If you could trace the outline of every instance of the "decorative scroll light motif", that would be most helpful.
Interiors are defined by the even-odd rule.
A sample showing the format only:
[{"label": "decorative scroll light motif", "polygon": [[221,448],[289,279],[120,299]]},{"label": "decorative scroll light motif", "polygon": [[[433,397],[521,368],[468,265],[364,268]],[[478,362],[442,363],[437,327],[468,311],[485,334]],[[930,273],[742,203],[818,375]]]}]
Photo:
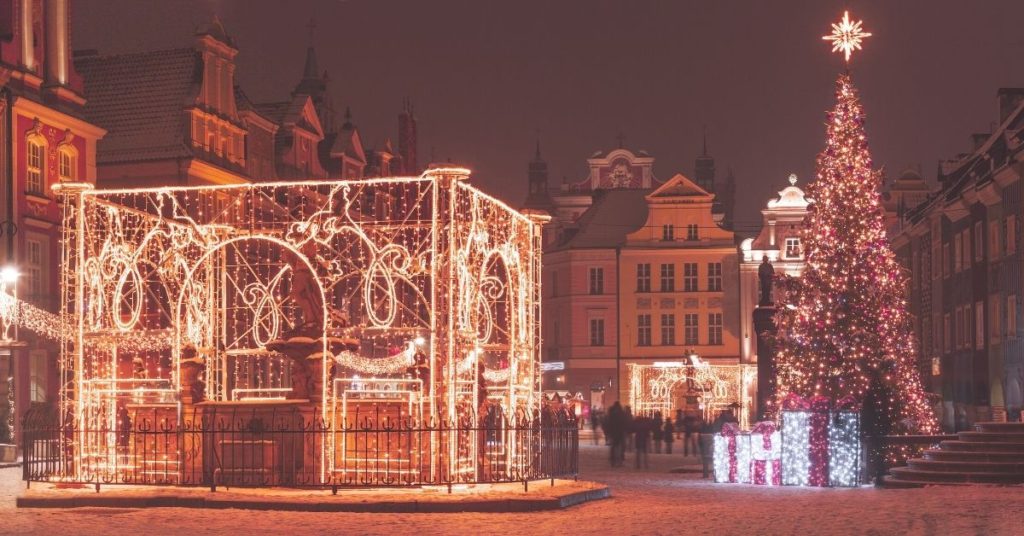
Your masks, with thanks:
[{"label": "decorative scroll light motif", "polygon": [[[412,385],[407,397],[427,423],[475,420],[483,408],[520,419],[537,415],[540,408],[540,224],[464,183],[468,169],[432,169],[420,177],[333,181],[304,181],[199,187],[97,190],[76,183],[56,188],[64,207],[61,314],[46,313],[0,291],[0,319],[25,327],[62,343],[60,417],[72,419],[79,430],[115,426],[130,399],[163,404],[189,388],[190,396],[215,401],[273,400],[295,396],[299,372],[309,397],[328,426],[343,425],[349,410],[367,412],[367,404],[385,404],[370,398],[336,404],[334,382],[361,378],[387,386],[399,381]],[[430,467],[455,479],[470,479],[481,461],[480,442],[470,437],[434,446],[439,461]],[[93,475],[117,460],[108,457],[110,438],[93,437],[74,442],[76,469]],[[491,466],[513,472],[532,459],[532,446],[509,431],[503,448],[487,448]],[[329,475],[338,445],[325,444],[321,462]]]},{"label": "decorative scroll light motif", "polygon": [[840,52],[844,54],[846,62],[849,62],[853,50],[862,50],[862,42],[864,38],[872,36],[872,34],[863,31],[862,25],[863,21],[849,21],[849,11],[844,11],[843,19],[838,23],[832,24],[832,34],[824,36],[821,39],[832,42],[833,47],[832,52]]}]

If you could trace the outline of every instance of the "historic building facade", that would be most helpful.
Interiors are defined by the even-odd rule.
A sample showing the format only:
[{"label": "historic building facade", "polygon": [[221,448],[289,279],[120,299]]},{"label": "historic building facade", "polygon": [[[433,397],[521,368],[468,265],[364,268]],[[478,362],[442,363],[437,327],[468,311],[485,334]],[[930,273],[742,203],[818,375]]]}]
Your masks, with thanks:
[{"label": "historic building facade", "polygon": [[357,178],[367,176],[414,175],[420,172],[416,158],[416,123],[411,104],[406,101],[398,118],[399,147],[396,151],[388,138],[375,148],[366,147],[348,109],[342,123],[338,125],[327,73],[319,70],[314,47],[308,47],[300,79],[285,101],[253,102],[235,80],[235,58],[240,50],[217,18],[197,29],[191,46],[177,49],[103,56],[94,51],[77,52],[74,63],[84,78],[86,118],[110,132],[98,146],[99,187],[174,186],[314,178]]},{"label": "historic building facade", "polygon": [[[534,157],[528,164],[528,194],[522,208],[541,211],[550,215],[553,220],[545,227],[545,244],[549,246],[558,242],[566,240],[579,230],[577,221],[594,202],[596,193],[606,190],[632,189],[649,190],[661,184],[654,174],[653,167],[655,159],[644,150],[634,151],[621,146],[609,151],[596,151],[587,160],[589,171],[587,177],[574,183],[564,180],[557,189],[550,188],[547,162],[542,158],[539,141]],[[708,154],[706,140],[702,153],[695,161],[693,180],[697,186],[714,196],[713,217],[715,222],[727,229],[731,229],[735,192],[735,179],[730,171],[720,185],[715,181],[715,159]]]},{"label": "historic building facade", "polygon": [[626,399],[628,363],[649,364],[662,360],[680,360],[694,352],[710,362],[739,363],[739,264],[733,232],[721,228],[721,217],[713,212],[715,196],[679,173],[663,183],[654,178],[652,156],[622,148],[596,153],[588,160],[591,169],[587,179],[556,192],[547,189],[547,169],[538,149],[529,166],[529,190],[526,208],[545,211],[553,217],[544,263],[543,334],[546,388],[578,391],[605,391],[604,403]]},{"label": "historic building facade", "polygon": [[[84,117],[82,80],[71,61],[70,42],[70,0],[0,0],[0,82],[3,86],[0,101],[0,165],[6,178],[0,192],[0,204],[4,213],[0,227],[0,247],[3,251],[3,263],[16,269],[20,274],[17,284],[19,298],[51,312],[59,308],[59,280],[61,212],[51,186],[66,181],[91,181],[95,179],[97,141],[104,137],[104,131]],[[31,404],[56,400],[59,386],[56,371],[57,348],[55,343],[38,339],[23,330],[19,335],[24,345],[0,350],[0,429],[8,429],[7,423],[17,424]],[[13,413],[8,400],[13,400]]]},{"label": "historic building facade", "polygon": [[891,238],[898,257],[909,272],[909,305],[914,316],[921,358],[920,369],[932,391],[942,396],[941,417],[944,428],[963,430],[973,422],[1007,417],[1018,421],[1024,401],[1024,333],[1020,325],[1022,285],[1020,229],[1022,193],[1021,176],[1024,171],[1024,89],[1006,88],[998,90],[999,122],[992,132],[972,136],[972,150],[940,165],[940,189],[915,208],[908,209],[898,232]]}]

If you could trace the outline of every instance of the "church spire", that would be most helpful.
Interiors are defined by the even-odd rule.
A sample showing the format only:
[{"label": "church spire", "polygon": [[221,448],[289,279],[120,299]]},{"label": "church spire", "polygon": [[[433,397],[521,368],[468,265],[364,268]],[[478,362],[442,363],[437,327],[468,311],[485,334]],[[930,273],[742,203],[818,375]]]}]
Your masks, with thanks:
[{"label": "church spire", "polygon": [[307,49],[303,74],[303,79],[319,79],[320,73],[316,57],[314,45],[315,20],[312,17],[307,25],[309,33],[309,41]]},{"label": "church spire", "polygon": [[710,193],[715,193],[715,163],[714,158],[708,155],[707,148],[707,130],[705,125],[703,132],[703,137],[702,154],[695,159],[694,181],[699,187]]}]

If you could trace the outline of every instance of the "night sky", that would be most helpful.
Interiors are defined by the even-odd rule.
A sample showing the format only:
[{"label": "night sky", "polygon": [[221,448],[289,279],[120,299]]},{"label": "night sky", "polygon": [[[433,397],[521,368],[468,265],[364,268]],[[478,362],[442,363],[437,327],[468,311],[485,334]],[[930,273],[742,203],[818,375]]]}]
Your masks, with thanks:
[{"label": "night sky", "polygon": [[102,54],[189,46],[194,29],[216,12],[238,46],[236,80],[255,101],[284,100],[301,76],[311,16],[317,19],[314,40],[321,69],[329,71],[336,108],[349,107],[368,147],[390,137],[397,142],[397,115],[404,97],[413,99],[419,122],[421,163],[450,160],[473,168],[476,184],[518,206],[525,196],[527,162],[532,156],[538,131],[554,188],[565,175],[574,181],[587,176],[586,158],[595,151],[614,147],[621,132],[628,148],[648,150],[656,159],[655,174],[664,181],[678,171],[691,176],[704,125],[720,177],[731,167],[738,180],[737,229],[745,232],[760,225],[760,208],[793,171],[804,181],[812,177],[815,154],[824,146],[824,111],[832,105],[833,83],[844,62],[821,38],[848,7],[873,35],[851,65],[866,106],[868,135],[875,161],[893,176],[909,165],[920,166],[926,179],[934,180],[938,160],[968,150],[970,133],[987,131],[997,119],[996,89],[1024,84],[1024,2],[1019,0],[953,1],[797,1],[391,0],[76,0],[73,16],[73,47],[98,49]]}]

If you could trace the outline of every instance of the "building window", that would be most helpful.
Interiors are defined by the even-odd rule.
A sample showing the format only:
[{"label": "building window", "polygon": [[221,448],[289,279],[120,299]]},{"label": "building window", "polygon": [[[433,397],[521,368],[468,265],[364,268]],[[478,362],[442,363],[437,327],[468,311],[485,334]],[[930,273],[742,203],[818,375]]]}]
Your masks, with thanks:
[{"label": "building window", "polygon": [[722,263],[708,263],[708,290],[710,291],[717,292],[722,290]]},{"label": "building window", "polygon": [[45,179],[45,146],[34,138],[27,141],[26,192],[34,194],[43,194]]},{"label": "building window", "polygon": [[708,345],[723,345],[722,334],[723,313],[710,313],[708,316]]},{"label": "building window", "polygon": [[983,227],[981,221],[975,223],[974,228],[974,258],[975,262],[980,262],[982,258],[984,240],[983,237]]},{"label": "building window", "polygon": [[984,347],[985,336],[984,323],[984,310],[983,302],[980,301],[975,303],[975,311],[974,309],[975,316],[974,320],[975,324],[975,339],[974,341],[976,349],[983,349]]},{"label": "building window", "polygon": [[953,267],[953,272],[956,273],[960,272],[962,268],[962,261],[963,245],[962,234],[958,233],[954,236]]},{"label": "building window", "polygon": [[1000,309],[1001,303],[998,295],[993,295],[990,299],[989,324],[990,324],[990,338],[993,343],[998,342],[1001,333],[1000,329],[1001,318]]},{"label": "building window", "polygon": [[593,295],[599,295],[604,293],[603,280],[603,268],[593,267],[589,269],[589,293]]},{"label": "building window", "polygon": [[687,240],[694,241],[699,240],[698,225],[694,224],[687,224]]},{"label": "building window", "polygon": [[661,314],[661,344],[665,346],[672,346],[676,345],[675,316],[674,314]]},{"label": "building window", "polygon": [[962,230],[963,256],[961,264],[964,270],[970,269],[971,265],[971,235],[970,228]]},{"label": "building window", "polygon": [[684,292],[694,292],[698,291],[698,276],[697,263],[683,263],[684,271]]},{"label": "building window", "polygon": [[660,265],[660,290],[663,292],[675,292],[674,264],[668,263]]},{"label": "building window", "polygon": [[950,269],[950,247],[948,241],[942,245],[943,250],[942,259],[942,272],[943,278],[949,277]]},{"label": "building window", "polygon": [[26,253],[25,257],[26,267],[26,284],[30,299],[37,299],[43,292],[43,249],[42,244],[39,240],[27,239],[25,243],[26,247]]},{"label": "building window", "polygon": [[651,314],[642,314],[637,316],[637,346],[651,346]]},{"label": "building window", "polygon": [[689,345],[698,345],[698,314],[694,313],[688,313],[684,315],[684,344]]},{"label": "building window", "polygon": [[999,258],[1000,253],[1000,225],[998,221],[991,221],[989,224],[989,247],[988,258],[992,260]]},{"label": "building window", "polygon": [[65,147],[60,149],[58,153],[59,157],[59,178],[61,182],[67,182],[76,180],[75,167],[75,156],[72,150]]},{"label": "building window", "polygon": [[669,224],[663,225],[662,234],[662,241],[674,241],[674,225]]},{"label": "building window", "polygon": [[637,265],[637,292],[650,292],[651,274],[651,265],[648,263],[642,263]]},{"label": "building window", "polygon": [[800,238],[796,237],[790,237],[785,239],[785,257],[791,259],[799,258],[802,254]]},{"label": "building window", "polygon": [[599,318],[590,319],[590,346],[604,346],[604,319]]},{"label": "building window", "polygon": [[46,402],[46,396],[48,360],[48,356],[47,351],[38,349],[29,351],[30,398],[30,402]]},{"label": "building window", "polygon": [[1006,254],[1009,255],[1015,253],[1016,247],[1016,219],[1015,215],[1011,215],[1006,218],[1007,223],[1006,228]]},{"label": "building window", "polygon": [[1012,295],[1007,297],[1007,306],[1006,323],[1007,335],[1014,338],[1017,334],[1017,317],[1016,296]]},{"label": "building window", "polygon": [[973,318],[971,310],[971,305],[965,305],[963,312],[963,336],[962,345],[964,349],[970,349],[972,346],[973,329],[972,328]]},{"label": "building window", "polygon": [[945,352],[951,352],[951,323],[950,314],[946,313],[943,317],[943,347]]},{"label": "building window", "polygon": [[955,326],[953,336],[953,345],[955,349],[960,349],[962,345],[963,329],[963,319],[962,314],[963,312],[962,307],[957,307],[954,312],[955,320]]}]

